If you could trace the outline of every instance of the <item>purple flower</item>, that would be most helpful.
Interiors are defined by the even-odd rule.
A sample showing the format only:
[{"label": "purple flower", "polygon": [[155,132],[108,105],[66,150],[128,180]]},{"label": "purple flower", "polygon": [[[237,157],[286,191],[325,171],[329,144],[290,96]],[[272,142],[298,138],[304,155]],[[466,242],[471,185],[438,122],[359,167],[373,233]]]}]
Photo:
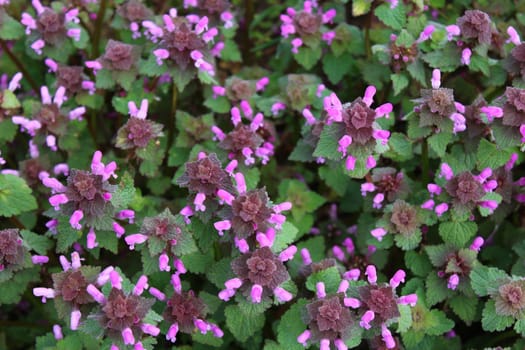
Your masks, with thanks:
[{"label": "purple flower", "polygon": [[492,36],[492,23],[490,17],[485,13],[481,11],[477,10],[466,10],[464,16],[457,19],[457,24],[461,31],[461,33],[464,38],[477,40],[479,44],[490,44]]},{"label": "purple flower", "polygon": [[186,170],[182,176],[177,179],[177,184],[182,187],[187,187],[191,192],[202,193],[208,196],[215,194],[220,189],[232,191],[232,183],[229,175],[222,167],[222,165],[214,152],[193,162],[187,162],[185,166]]},{"label": "purple flower", "polygon": [[24,261],[24,257],[27,253],[27,249],[22,245],[22,240],[19,234],[19,229],[5,229],[0,231],[0,272],[7,269],[10,270],[16,270],[22,267]]},{"label": "purple flower", "polygon": [[355,322],[354,317],[349,310],[344,304],[342,296],[337,295],[316,300],[306,305],[307,314],[306,319],[310,332],[311,341],[320,341],[324,339],[331,341],[338,339],[347,339],[351,328]]},{"label": "purple flower", "polygon": [[139,56],[139,52],[137,47],[117,41],[110,39],[107,44],[104,55],[100,59],[103,67],[110,70],[121,71],[129,71],[134,67]]}]

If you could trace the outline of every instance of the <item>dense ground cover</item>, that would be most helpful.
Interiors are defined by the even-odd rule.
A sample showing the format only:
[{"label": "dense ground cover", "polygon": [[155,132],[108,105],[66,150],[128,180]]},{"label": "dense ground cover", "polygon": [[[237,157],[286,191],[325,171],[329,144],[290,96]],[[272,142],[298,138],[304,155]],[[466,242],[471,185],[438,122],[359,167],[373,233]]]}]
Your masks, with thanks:
[{"label": "dense ground cover", "polygon": [[525,158],[525,46],[519,35],[525,32],[525,1],[358,0],[354,1],[98,0],[0,0],[0,349],[299,349],[473,349],[502,347],[525,348]]}]

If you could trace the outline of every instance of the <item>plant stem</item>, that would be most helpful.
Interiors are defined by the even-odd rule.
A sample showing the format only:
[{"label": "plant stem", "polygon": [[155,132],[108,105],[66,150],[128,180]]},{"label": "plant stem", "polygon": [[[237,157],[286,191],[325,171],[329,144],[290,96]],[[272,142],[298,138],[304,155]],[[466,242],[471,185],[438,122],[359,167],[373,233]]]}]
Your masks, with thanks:
[{"label": "plant stem", "polygon": [[96,58],[100,56],[100,47],[99,49],[100,41],[101,31],[107,5],[107,0],[101,0],[100,5],[95,24],[95,26],[94,30],[95,30],[92,43],[92,58]]},{"label": "plant stem", "polygon": [[428,148],[428,144],[427,139],[424,139],[422,145],[421,155],[422,175],[422,180],[424,185],[426,186],[429,182],[429,167]]},{"label": "plant stem", "polygon": [[249,35],[250,31],[250,27],[254,17],[254,0],[244,0],[245,6],[244,25],[243,38],[243,44],[244,48],[243,52],[244,54],[243,60],[247,65],[251,64],[253,56],[252,48],[252,42]]},{"label": "plant stem", "polygon": [[168,123],[167,127],[168,131],[168,136],[166,148],[166,159],[174,139],[176,116],[177,105],[178,99],[178,90],[177,86],[174,82],[172,88],[171,111],[170,116],[168,119]]},{"label": "plant stem", "polygon": [[0,39],[0,46],[3,51],[11,60],[17,67],[27,81],[28,81],[35,93],[38,93],[39,89],[38,85],[36,83],[32,78],[31,76],[17,56],[12,53],[7,44],[4,40]]},{"label": "plant stem", "polygon": [[21,222],[15,216],[11,216],[10,219],[11,222],[18,228],[24,230],[22,229],[26,229],[25,225]]}]

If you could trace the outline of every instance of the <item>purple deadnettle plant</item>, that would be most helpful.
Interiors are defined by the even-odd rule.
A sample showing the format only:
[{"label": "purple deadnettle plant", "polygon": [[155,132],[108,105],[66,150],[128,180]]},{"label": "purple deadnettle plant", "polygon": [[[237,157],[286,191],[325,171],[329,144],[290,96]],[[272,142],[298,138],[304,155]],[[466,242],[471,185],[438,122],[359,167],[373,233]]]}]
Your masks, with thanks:
[{"label": "purple deadnettle plant", "polygon": [[525,26],[519,1],[490,5],[485,1],[262,1],[194,0],[172,1],[134,0],[0,0],[0,347],[16,350],[77,349],[142,350],[185,349],[343,350],[352,349],[525,349],[525,41]]}]

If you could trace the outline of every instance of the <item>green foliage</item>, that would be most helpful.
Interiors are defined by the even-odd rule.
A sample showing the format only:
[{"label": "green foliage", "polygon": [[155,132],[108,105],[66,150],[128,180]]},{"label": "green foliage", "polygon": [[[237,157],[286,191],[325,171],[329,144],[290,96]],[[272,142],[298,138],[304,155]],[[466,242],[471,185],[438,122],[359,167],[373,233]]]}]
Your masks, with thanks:
[{"label": "green foliage", "polygon": [[489,167],[494,169],[503,165],[510,160],[511,151],[503,149],[503,150],[486,140],[482,139],[479,144],[477,152],[477,160],[479,169],[483,169]]},{"label": "green foliage", "polygon": [[307,278],[306,283],[306,288],[311,291],[315,293],[317,283],[323,282],[325,286],[325,290],[327,294],[336,292],[338,288],[341,281],[341,277],[340,273],[336,267],[329,267],[329,268],[313,273]]},{"label": "green foliage", "polygon": [[375,9],[374,14],[378,17],[381,22],[395,30],[401,30],[405,26],[406,22],[406,12],[404,5],[400,3],[393,9],[387,4],[383,4],[379,6]]},{"label": "green foliage", "polygon": [[294,350],[295,349],[299,350],[303,348],[302,345],[297,342],[297,337],[304,331],[306,326],[300,322],[302,311],[307,303],[306,299],[300,299],[295,302],[280,319],[277,329],[277,339],[283,348]]},{"label": "green foliage", "polygon": [[442,222],[439,226],[439,233],[440,235],[446,243],[449,243],[459,248],[463,247],[466,242],[473,238],[477,231],[477,227],[476,223],[472,222]]},{"label": "green foliage", "polygon": [[0,216],[10,217],[11,216],[16,215],[36,209],[37,205],[36,201],[32,194],[32,192],[25,181],[17,176],[0,174]]},{"label": "green foliage", "polygon": [[[112,286],[98,273],[110,265],[121,275],[123,292],[132,293],[135,281],[144,275],[149,282],[142,296],[149,299],[152,286],[167,296],[156,301],[132,331],[145,349],[303,349],[296,337],[312,327],[305,306],[318,298],[316,287],[322,281],[329,296],[335,295],[344,277],[351,286],[339,296],[358,298],[363,304],[351,312],[354,323],[338,335],[349,348],[382,347],[382,321],[396,339],[396,349],[478,348],[502,345],[514,349],[524,349],[525,325],[523,309],[513,313],[502,307],[503,286],[522,286],[525,269],[523,210],[524,145],[523,130],[525,77],[520,46],[508,41],[507,27],[522,33],[525,23],[522,6],[507,0],[500,3],[432,0],[397,1],[347,0],[309,3],[234,1],[225,9],[182,8],[181,2],[172,10],[158,1],[99,1],[75,7],[79,1],[47,1],[42,3],[60,16],[78,10],[78,20],[67,18],[64,28],[81,30],[78,42],[61,30],[50,35],[37,7],[15,0],[0,7],[0,72],[5,73],[0,88],[0,230],[18,228],[21,239],[13,243],[0,236],[0,348],[60,350],[126,348],[119,330],[109,331],[99,322],[105,305],[74,305],[60,293],[55,275],[75,250],[82,259],[81,273],[108,297]],[[405,270],[405,279],[395,292],[395,298],[417,293],[417,305],[397,305],[400,317],[375,322],[367,331],[358,322],[368,308],[357,288],[370,285],[364,272],[369,265],[375,265],[379,283],[387,283],[394,271]],[[261,303],[252,303],[250,293],[258,273],[267,268],[273,278],[273,264],[252,259],[244,272],[231,262],[264,245],[261,234],[266,234],[276,255],[293,245],[298,252],[284,264],[290,278],[278,285],[293,296],[285,303],[265,284]],[[164,341],[172,321],[164,313],[170,296],[191,291],[205,303],[202,321],[221,327],[224,337],[216,337],[217,328],[203,334],[192,326],[188,335],[181,329],[174,344]],[[477,175],[489,167],[493,174],[486,179],[476,176],[485,191],[465,206],[455,200],[438,168],[446,162],[456,175],[467,171]],[[140,121],[129,135],[140,147],[121,149],[122,135],[115,135],[128,120],[130,101],[138,103],[148,100],[146,120],[163,129],[160,137]],[[243,174],[247,190],[265,189],[269,204],[229,202],[243,192],[235,174]],[[461,26],[461,34],[453,35],[450,25],[459,25],[472,9],[486,12],[490,21],[476,26],[476,36]],[[442,216],[419,207],[429,199],[427,184],[436,182],[443,190],[431,199],[451,206]],[[199,166],[190,173],[185,163],[215,152],[222,168]],[[115,160],[118,178],[89,161],[97,149],[104,154],[104,164]],[[136,52],[113,52],[105,47],[110,37],[135,47]],[[56,299],[44,304],[32,292],[35,287],[55,288]],[[97,174],[75,184],[65,167]],[[147,241],[130,249],[124,239],[137,233],[149,235]],[[225,281],[237,277],[243,281],[227,302]],[[137,334],[142,322],[160,326],[160,335]],[[72,307],[79,307],[82,316],[78,332],[70,329]],[[464,115],[466,130],[453,132],[452,112]],[[144,219],[161,216],[173,219],[144,231]],[[395,220],[392,206],[403,199],[418,212],[398,212]],[[492,119],[480,111],[481,106],[502,107],[503,115]],[[50,209],[49,197],[64,193],[68,202]],[[61,67],[85,67],[70,76],[54,70],[54,61]],[[77,231],[70,222],[72,212],[81,209],[84,215]],[[342,135],[353,137],[345,156],[338,150]],[[170,272],[159,270],[159,258],[164,252],[170,258]],[[374,228],[385,227],[389,232],[380,242],[369,233]],[[245,133],[230,132],[238,121],[234,107],[239,108]],[[378,107],[386,103],[393,105],[388,117],[377,118]],[[451,275],[458,274],[461,281],[454,291],[447,286]],[[88,233],[95,230],[97,247],[86,248]],[[47,264],[32,264],[31,255],[48,255]],[[63,337],[57,341],[50,330],[55,323],[62,327]],[[440,87],[453,90],[453,98],[436,87],[436,70],[440,70]],[[232,227],[219,236],[216,223],[228,221]],[[174,222],[182,231],[167,238],[163,236]],[[478,251],[469,247],[476,236],[486,241]],[[81,118],[71,118],[69,112],[82,106],[86,109]],[[106,67],[94,72],[85,61],[96,61]],[[293,207],[281,213],[274,205],[288,201]],[[470,64],[462,63],[462,50],[471,49]],[[125,236],[116,237],[114,222],[125,228]],[[119,212],[134,209],[134,219],[124,219]],[[360,279],[352,281],[346,272],[360,270]],[[59,85],[67,85],[63,102],[57,94]],[[8,86],[17,72],[23,74],[19,84]],[[360,97],[370,109],[353,109]],[[487,200],[499,204],[496,210],[482,207]],[[385,168],[393,168],[400,176],[383,175]],[[320,339],[309,339],[307,347],[317,348]],[[49,188],[46,175],[60,182]],[[347,170],[346,160],[355,160],[354,170]],[[466,183],[458,184],[458,191],[470,192]],[[400,230],[402,220],[415,229]],[[121,58],[130,69],[116,68]],[[176,180],[189,181],[190,186],[179,187]],[[33,43],[46,42],[40,53]],[[194,312],[190,304],[176,309]],[[246,222],[248,232],[236,232]],[[225,96],[212,96],[223,87]],[[38,22],[34,29],[28,15]],[[334,92],[341,104],[329,97]]]},{"label": "green foliage", "polygon": [[46,255],[48,251],[53,245],[51,241],[46,237],[42,235],[37,234],[27,230],[22,230],[20,233],[25,244],[32,250],[36,252],[41,255]]},{"label": "green foliage", "polygon": [[319,60],[321,57],[321,52],[320,48],[313,48],[305,46],[301,46],[298,51],[298,53],[294,55],[295,60],[303,67],[308,70],[312,68]]},{"label": "green foliage", "polygon": [[263,313],[255,313],[252,311],[243,309],[236,305],[230,305],[225,308],[224,312],[226,317],[226,324],[228,328],[237,340],[244,342],[246,341],[258,331],[262,329],[265,321],[265,317]]},{"label": "green foliage", "polygon": [[511,316],[505,316],[499,315],[496,311],[495,306],[495,302],[492,300],[488,300],[485,304],[482,315],[482,326],[484,330],[493,332],[496,331],[502,331],[514,324],[515,319]]}]

